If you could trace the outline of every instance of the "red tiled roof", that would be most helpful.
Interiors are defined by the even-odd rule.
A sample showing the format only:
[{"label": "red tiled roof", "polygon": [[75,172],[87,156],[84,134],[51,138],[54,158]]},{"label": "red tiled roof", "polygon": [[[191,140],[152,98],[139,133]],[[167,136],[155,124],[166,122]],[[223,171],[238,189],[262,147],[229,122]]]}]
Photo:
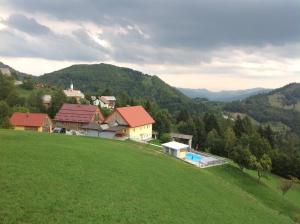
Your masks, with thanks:
[{"label": "red tiled roof", "polygon": [[27,113],[15,112],[10,119],[11,124],[14,126],[18,126],[33,127],[39,127],[43,126],[43,122],[45,118],[49,118],[47,114],[37,113]]},{"label": "red tiled roof", "polygon": [[130,106],[126,107],[116,108],[116,110],[123,118],[128,124],[131,127],[136,127],[148,124],[152,124],[155,123],[154,119],[150,116],[146,110],[141,106]]},{"label": "red tiled roof", "polygon": [[68,122],[85,123],[89,123],[92,119],[98,107],[94,105],[90,105],[72,104],[63,104],[63,105],[59,111],[56,115],[54,119],[55,121]]}]

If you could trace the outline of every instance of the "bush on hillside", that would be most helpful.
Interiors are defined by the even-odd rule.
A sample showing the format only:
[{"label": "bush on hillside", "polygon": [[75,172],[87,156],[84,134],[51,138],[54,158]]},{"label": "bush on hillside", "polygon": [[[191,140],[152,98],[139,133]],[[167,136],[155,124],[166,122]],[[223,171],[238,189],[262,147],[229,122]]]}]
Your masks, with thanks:
[{"label": "bush on hillside", "polygon": [[171,141],[171,137],[169,133],[163,133],[160,138],[161,142],[164,143]]}]

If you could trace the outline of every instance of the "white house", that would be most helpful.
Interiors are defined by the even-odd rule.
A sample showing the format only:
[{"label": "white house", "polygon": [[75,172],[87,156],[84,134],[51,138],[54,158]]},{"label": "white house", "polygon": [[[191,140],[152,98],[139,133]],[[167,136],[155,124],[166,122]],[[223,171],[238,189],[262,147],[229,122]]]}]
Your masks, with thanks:
[{"label": "white house", "polygon": [[42,98],[43,105],[47,108],[49,108],[51,103],[52,98],[51,95],[43,95]]},{"label": "white house", "polygon": [[91,96],[91,99],[93,103],[93,105],[98,106],[100,105],[100,100],[96,98],[98,97],[94,96]]},{"label": "white house", "polygon": [[100,106],[103,108],[113,109],[115,108],[116,98],[113,96],[103,96],[99,97]]},{"label": "white house", "polygon": [[184,158],[187,151],[188,151],[189,147],[189,145],[188,145],[174,141],[173,141],[166,143],[162,144],[164,151],[167,154],[169,154],[178,158]]},{"label": "white house", "polygon": [[118,137],[125,136],[132,140],[139,141],[149,141],[152,137],[152,126],[155,122],[149,113],[141,106],[129,106],[125,107],[117,108],[108,116],[104,122],[108,124],[110,128],[115,134]]}]

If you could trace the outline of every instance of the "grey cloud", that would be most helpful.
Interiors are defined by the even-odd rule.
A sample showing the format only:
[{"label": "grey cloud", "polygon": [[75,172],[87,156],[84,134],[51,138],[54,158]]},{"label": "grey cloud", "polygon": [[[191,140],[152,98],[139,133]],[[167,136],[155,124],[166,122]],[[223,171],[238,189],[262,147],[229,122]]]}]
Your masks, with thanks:
[{"label": "grey cloud", "polygon": [[[95,42],[88,34],[85,30],[81,29],[75,31],[70,35],[57,34],[48,27],[39,23],[34,19],[26,17],[23,15],[18,15],[9,18],[6,23],[8,27],[4,30],[0,30],[0,41],[5,44],[0,44],[0,55],[4,56],[25,57],[38,57],[47,59],[62,60],[88,60],[86,61],[104,59],[106,55],[105,49]],[[26,25],[21,26],[23,23],[19,20],[21,17]],[[21,32],[27,33],[25,35]],[[30,33],[30,36],[26,35]],[[48,34],[46,35],[40,35],[42,34]]]},{"label": "grey cloud", "polygon": [[87,21],[92,21],[98,24],[112,25],[117,24],[137,24],[145,29],[154,39],[154,44],[172,47],[178,47],[207,48],[230,45],[249,45],[282,44],[292,41],[299,41],[300,37],[300,28],[297,23],[300,19],[300,2],[297,0],[266,0],[262,1],[248,0],[204,0],[200,1],[196,0],[185,1],[179,0],[171,0],[161,1],[157,0],[149,1],[130,0],[118,1],[111,1],[107,0],[97,1],[77,1],[59,1],[10,0],[9,3],[14,7],[30,12],[42,12],[56,17],[61,19]]},{"label": "grey cloud", "polygon": [[[115,60],[123,62],[150,63],[196,63],[200,61],[209,61],[213,52],[225,47],[255,49],[271,45],[282,47],[300,42],[300,27],[298,23],[300,19],[300,0],[264,0],[260,1],[254,0],[190,0],[186,1],[178,0],[167,0],[163,1],[157,0],[148,1],[132,0],[124,0],[120,1],[112,0],[72,0],[68,1],[54,0],[0,0],[2,4],[14,10],[23,11],[24,13],[43,14],[64,21],[71,21],[78,23],[91,22],[100,26],[104,31],[100,36],[111,43],[113,50],[106,49],[98,45],[95,41],[91,39],[86,30],[82,29],[72,32],[72,38],[65,36],[52,34],[47,38],[46,42],[55,49],[60,46],[57,58],[85,60],[100,60],[105,57],[110,57]],[[48,27],[41,28],[36,20],[30,19],[14,22],[14,16],[8,24],[25,32],[30,32],[35,35],[39,34],[38,29],[42,34]],[[124,29],[127,33],[115,32],[119,28]],[[55,44],[54,38],[58,38]],[[63,54],[62,50],[68,51]],[[54,52],[51,58],[55,57]],[[78,50],[82,51],[81,55]]]},{"label": "grey cloud", "polygon": [[9,17],[4,23],[9,26],[19,30],[26,33],[33,34],[46,34],[50,33],[50,29],[47,27],[38,23],[35,19],[31,18],[27,18],[27,17],[21,14],[13,14],[9,16]]}]

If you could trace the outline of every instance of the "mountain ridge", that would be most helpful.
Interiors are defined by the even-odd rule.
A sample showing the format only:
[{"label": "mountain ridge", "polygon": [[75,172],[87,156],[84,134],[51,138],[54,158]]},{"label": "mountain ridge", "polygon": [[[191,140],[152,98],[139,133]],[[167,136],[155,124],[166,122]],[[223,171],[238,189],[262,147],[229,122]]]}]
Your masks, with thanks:
[{"label": "mountain ridge", "polygon": [[27,77],[32,75],[25,73],[19,71],[4,63],[0,61],[0,68],[8,68],[10,71],[11,75],[15,78],[19,80],[23,80]]},{"label": "mountain ridge", "polygon": [[267,93],[263,93],[253,96],[249,97],[245,100],[232,102],[225,105],[224,110],[232,112],[239,112],[248,114],[256,120],[260,122],[280,122],[290,127],[296,133],[300,134],[300,83],[291,83],[289,84],[277,89],[275,89]]},{"label": "mountain ridge", "polygon": [[229,90],[215,91],[211,91],[205,88],[194,89],[188,88],[181,88],[177,87],[177,89],[183,93],[191,98],[207,98],[207,99],[212,101],[229,102],[237,100],[242,100],[253,95],[256,95],[261,93],[265,93],[273,90],[271,89],[263,88],[259,87],[247,89],[237,90]]}]

